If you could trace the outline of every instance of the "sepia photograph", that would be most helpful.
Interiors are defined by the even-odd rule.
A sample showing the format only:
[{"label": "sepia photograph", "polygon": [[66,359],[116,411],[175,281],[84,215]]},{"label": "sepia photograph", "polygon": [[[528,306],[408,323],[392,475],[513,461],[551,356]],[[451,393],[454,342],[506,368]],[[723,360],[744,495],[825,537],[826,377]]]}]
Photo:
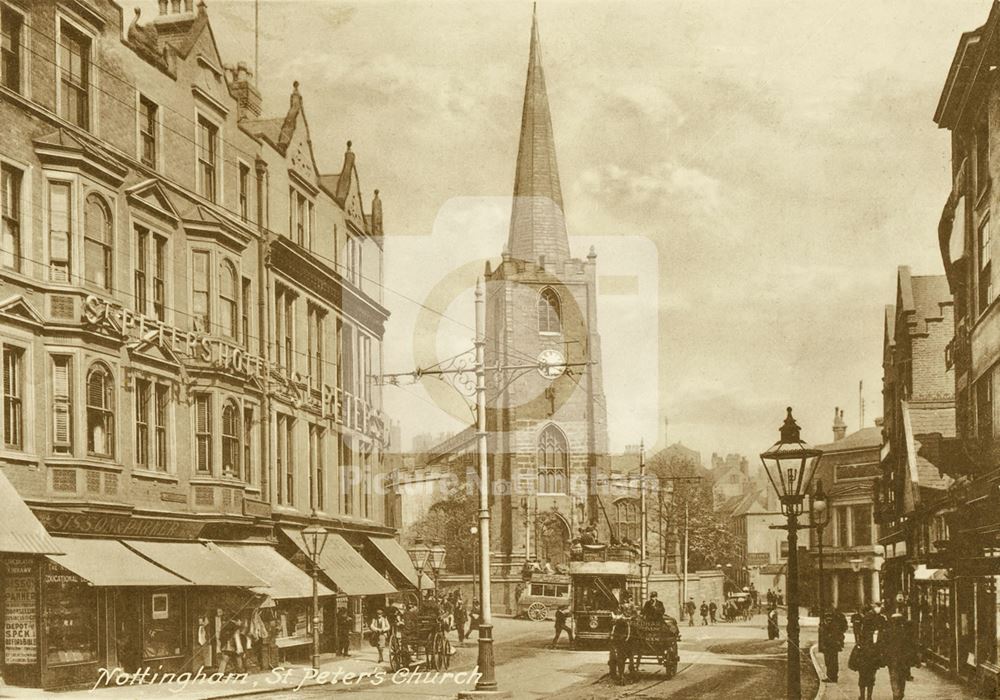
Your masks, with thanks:
[{"label": "sepia photograph", "polygon": [[946,700],[1000,697],[1000,431],[1000,281],[992,270],[992,175],[1000,175],[1000,0],[725,0],[0,0],[0,699],[181,700],[411,699]]}]

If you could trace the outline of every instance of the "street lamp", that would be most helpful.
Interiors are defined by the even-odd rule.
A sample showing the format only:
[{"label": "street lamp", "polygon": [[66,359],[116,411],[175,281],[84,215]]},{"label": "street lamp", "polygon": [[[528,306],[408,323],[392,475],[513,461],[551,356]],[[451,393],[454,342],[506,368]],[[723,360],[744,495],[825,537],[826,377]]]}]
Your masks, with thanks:
[{"label": "street lamp", "polygon": [[422,538],[417,538],[407,550],[407,552],[416,571],[418,580],[417,585],[418,599],[422,599],[423,595],[422,582],[423,572],[431,552],[431,548],[425,544]]},{"label": "street lamp", "polygon": [[328,538],[328,531],[317,522],[315,511],[313,511],[313,523],[308,527],[302,530],[301,537],[309,555],[311,564],[312,590],[312,630],[313,636],[312,667],[318,671],[320,652],[319,628],[318,575],[320,568],[319,559]]},{"label": "street lamp", "polygon": [[437,580],[441,569],[443,569],[446,555],[446,549],[444,545],[439,542],[435,541],[430,549],[429,560],[436,592],[437,586]]},{"label": "street lamp", "polygon": [[787,699],[792,700],[801,700],[799,653],[797,531],[809,527],[798,525],[798,517],[802,512],[804,498],[822,452],[809,446],[800,438],[800,429],[793,417],[789,406],[784,423],[779,430],[780,440],[760,455],[766,473],[778,496],[787,519],[787,525],[770,527],[787,530],[788,536],[787,626],[788,632],[787,666]]},{"label": "street lamp", "polygon": [[[815,490],[811,502],[811,524],[816,528],[818,535],[817,541],[818,553],[819,588],[818,603],[820,621],[822,621],[825,604],[824,575],[823,562],[823,536],[825,528],[828,524],[830,511],[829,500],[823,489],[823,484],[821,480],[817,480]],[[819,629],[823,629],[822,623]]]}]

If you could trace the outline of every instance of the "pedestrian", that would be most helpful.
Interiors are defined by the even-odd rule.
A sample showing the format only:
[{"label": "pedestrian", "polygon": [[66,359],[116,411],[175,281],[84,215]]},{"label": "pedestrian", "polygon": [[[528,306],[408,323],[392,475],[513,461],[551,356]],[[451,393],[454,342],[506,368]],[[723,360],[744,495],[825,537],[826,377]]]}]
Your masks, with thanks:
[{"label": "pedestrian", "polygon": [[657,622],[662,621],[665,613],[665,609],[662,602],[658,598],[657,591],[652,591],[649,596],[649,599],[644,603],[641,612],[644,620]]},{"label": "pedestrian", "polygon": [[819,650],[823,654],[826,670],[825,682],[837,683],[839,676],[839,654],[844,645],[844,633],[846,629],[846,620],[842,629],[838,617],[834,611],[828,611],[824,615],[819,627]]},{"label": "pedestrian", "polygon": [[778,615],[776,607],[771,606],[769,609],[767,616],[767,623],[768,639],[773,640],[779,638],[779,632]]},{"label": "pedestrian", "polygon": [[848,663],[849,668],[858,672],[859,700],[872,700],[873,691],[878,668],[883,665],[880,654],[880,645],[876,643],[877,636],[881,637],[881,631],[884,627],[884,618],[881,614],[881,606],[878,602],[871,606],[866,606],[856,638]]},{"label": "pedestrian", "polygon": [[350,631],[353,626],[353,622],[349,613],[346,607],[338,608],[335,619],[336,629],[336,654],[343,656],[349,656],[349,649]]},{"label": "pedestrian", "polygon": [[459,643],[463,643],[466,635],[466,627],[468,619],[467,609],[460,597],[456,602],[453,613],[454,619],[454,624],[457,631]]},{"label": "pedestrian", "polygon": [[573,633],[571,629],[567,624],[567,621],[570,617],[567,606],[560,606],[555,613],[555,633],[550,648],[554,650],[562,632],[566,631],[570,644],[573,644]]},{"label": "pedestrian", "polygon": [[713,626],[716,622],[717,605],[715,601],[709,602],[709,609],[710,621]]},{"label": "pedestrian", "polygon": [[480,604],[478,600],[473,600],[472,606],[469,617],[470,625],[469,631],[471,637],[471,631],[475,628],[477,635],[478,640],[481,614],[480,608]]},{"label": "pedestrian", "polygon": [[685,610],[687,614],[688,618],[689,626],[694,626],[694,617],[696,609],[696,605],[692,596],[685,605]]},{"label": "pedestrian", "polygon": [[708,623],[708,619],[709,609],[707,603],[703,600],[700,606],[699,610],[702,620],[702,625],[707,627]]},{"label": "pedestrian", "polygon": [[379,657],[378,662],[384,662],[384,650],[388,643],[388,634],[390,630],[389,623],[382,609],[378,609],[375,617],[370,624],[370,631],[373,637],[373,642],[378,650]]},{"label": "pedestrian", "polygon": [[879,644],[882,662],[887,665],[893,700],[903,700],[906,683],[910,674],[910,668],[919,664],[918,652],[912,631],[902,612],[897,611],[891,617],[888,624],[879,636]]},{"label": "pedestrian", "polygon": [[776,603],[775,597],[773,591],[769,588],[766,594],[766,599],[768,607],[769,608],[773,607]]}]

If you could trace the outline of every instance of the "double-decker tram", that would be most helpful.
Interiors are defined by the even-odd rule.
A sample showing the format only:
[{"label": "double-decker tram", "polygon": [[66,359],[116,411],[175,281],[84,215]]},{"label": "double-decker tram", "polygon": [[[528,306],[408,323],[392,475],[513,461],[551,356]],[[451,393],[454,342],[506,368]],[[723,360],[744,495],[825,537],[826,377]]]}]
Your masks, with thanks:
[{"label": "double-decker tram", "polygon": [[607,647],[609,641],[613,614],[620,613],[623,605],[629,601],[638,601],[640,586],[640,574],[637,559],[637,554],[633,548],[612,544],[576,544],[570,549],[571,608],[573,617],[576,645],[599,646]]}]

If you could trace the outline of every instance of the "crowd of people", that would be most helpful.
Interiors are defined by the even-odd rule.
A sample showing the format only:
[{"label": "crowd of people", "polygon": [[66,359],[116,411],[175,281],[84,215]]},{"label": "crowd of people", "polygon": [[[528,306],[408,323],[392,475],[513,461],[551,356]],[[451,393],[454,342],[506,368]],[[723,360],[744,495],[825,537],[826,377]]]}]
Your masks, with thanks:
[{"label": "crowd of people", "polygon": [[[415,628],[418,615],[430,616],[437,619],[445,631],[456,631],[459,643],[463,643],[467,637],[471,637],[472,630],[478,630],[481,613],[479,601],[474,599],[471,605],[466,603],[458,589],[453,589],[450,593],[440,592],[433,594],[426,594],[419,606],[413,602],[398,602],[383,608],[378,609],[368,623],[367,632],[370,643],[377,648],[380,662],[385,662],[384,654],[393,635],[402,635],[406,628]],[[346,646],[342,653],[347,655]]]}]

